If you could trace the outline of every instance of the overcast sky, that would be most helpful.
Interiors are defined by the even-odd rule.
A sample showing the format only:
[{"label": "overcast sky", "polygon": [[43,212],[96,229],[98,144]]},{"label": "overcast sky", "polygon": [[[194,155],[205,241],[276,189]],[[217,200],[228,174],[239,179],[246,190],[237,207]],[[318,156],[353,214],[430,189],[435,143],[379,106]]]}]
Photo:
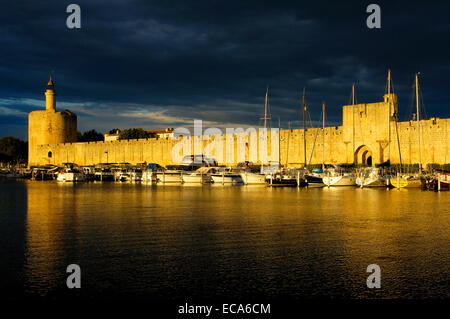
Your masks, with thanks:
[{"label": "overcast sky", "polygon": [[[50,70],[54,70],[58,109],[72,109],[78,116],[79,131],[94,129],[104,132],[114,128],[142,127],[146,129],[168,127],[191,126],[194,119],[202,119],[206,127],[247,127],[261,124],[266,86],[269,86],[271,115],[275,127],[280,117],[282,126],[287,127],[288,121],[299,121],[299,92],[306,86],[308,107],[313,121],[319,121],[322,101],[327,103],[327,121],[329,125],[341,125],[341,107],[349,102],[352,81],[357,82],[357,101],[363,103],[381,101],[385,90],[387,69],[391,67],[395,93],[399,94],[400,120],[411,118],[411,98],[414,73],[419,71],[427,116],[449,117],[450,87],[450,2],[424,1],[415,4],[410,1],[375,2],[381,5],[381,29],[367,29],[366,22],[368,1],[269,1],[196,1],[79,0],[29,1],[2,1],[0,16],[0,136],[13,135],[27,139],[27,113],[44,107],[44,93]],[[67,29],[66,24],[66,6],[75,2],[81,6],[81,29]]]}]

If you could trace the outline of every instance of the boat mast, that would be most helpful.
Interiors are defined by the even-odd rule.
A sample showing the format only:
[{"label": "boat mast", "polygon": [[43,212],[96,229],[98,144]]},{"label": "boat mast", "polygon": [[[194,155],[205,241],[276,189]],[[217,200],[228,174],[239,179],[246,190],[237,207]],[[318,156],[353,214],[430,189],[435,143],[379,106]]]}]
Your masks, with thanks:
[{"label": "boat mast", "polygon": [[290,138],[291,128],[290,121],[288,121],[288,135],[287,140],[286,157],[286,168],[288,165],[288,158],[289,146]]},{"label": "boat mast", "polygon": [[355,163],[355,125],[355,87],[355,83],[352,83],[352,119],[353,129],[352,133],[353,137],[353,150],[352,154],[353,158],[353,163]]},{"label": "boat mast", "polygon": [[303,88],[302,101],[302,105],[303,123],[303,128],[304,146],[304,167],[306,168],[307,163],[306,160],[306,122],[305,115],[306,111],[305,92],[305,87]]},{"label": "boat mast", "polygon": [[391,137],[390,120],[391,106],[390,108],[391,102],[391,86],[390,88],[391,80],[391,71],[392,70],[388,69],[388,110],[388,123],[387,121],[388,127],[388,160],[390,165],[390,143]]},{"label": "boat mast", "polygon": [[264,129],[268,128],[267,127],[267,117],[268,101],[268,86],[267,86],[265,98],[265,102],[264,119]]},{"label": "boat mast", "polygon": [[419,89],[418,84],[419,86],[418,79],[418,75],[421,73],[416,73],[415,77],[416,97],[416,106],[417,118],[418,138],[419,166],[419,173],[422,173],[421,156],[421,149],[420,144],[421,146],[420,139],[420,118],[419,99]]},{"label": "boat mast", "polygon": [[278,145],[278,161],[280,168],[281,166],[281,146],[280,148],[281,144],[281,127],[280,118],[279,116],[278,123],[278,134],[279,138]]},{"label": "boat mast", "polygon": [[324,101],[322,105],[323,121],[323,126],[322,130],[323,134],[322,149],[322,170],[326,169],[325,168],[325,163],[324,165],[325,159],[324,150],[325,150],[324,146],[325,140],[325,103]]}]

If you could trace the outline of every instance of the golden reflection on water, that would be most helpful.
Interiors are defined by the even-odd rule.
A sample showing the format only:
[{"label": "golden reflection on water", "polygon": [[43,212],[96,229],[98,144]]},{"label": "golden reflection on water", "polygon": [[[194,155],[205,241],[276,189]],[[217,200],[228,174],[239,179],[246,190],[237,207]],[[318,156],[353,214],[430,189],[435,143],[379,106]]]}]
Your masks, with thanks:
[{"label": "golden reflection on water", "polygon": [[[305,189],[250,186],[158,186],[124,183],[87,183],[78,185],[50,182],[27,182],[27,204],[25,270],[27,291],[45,295],[64,288],[67,264],[76,263],[82,267],[85,291],[92,295],[115,292],[173,297],[186,295],[209,296],[249,296],[256,293],[269,297],[285,296],[396,297],[448,296],[448,287],[441,283],[448,281],[450,206],[449,195],[445,193],[424,192],[419,190],[400,190],[344,188]],[[379,292],[365,288],[366,266],[373,263],[380,264],[384,289]]]}]

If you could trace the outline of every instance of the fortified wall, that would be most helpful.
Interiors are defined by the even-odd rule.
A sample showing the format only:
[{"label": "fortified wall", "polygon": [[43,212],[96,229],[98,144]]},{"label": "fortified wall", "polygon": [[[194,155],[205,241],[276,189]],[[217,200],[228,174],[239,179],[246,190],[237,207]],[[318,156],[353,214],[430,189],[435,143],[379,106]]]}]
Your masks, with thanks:
[{"label": "fortified wall", "polygon": [[[392,164],[400,163],[400,155],[403,164],[419,164],[419,141],[417,121],[397,122],[398,107],[396,94],[385,95],[382,102],[343,106],[343,126],[304,129],[256,131],[220,135],[184,136],[177,139],[165,138],[155,138],[98,142],[76,143],[76,116],[69,111],[58,112],[54,110],[53,82],[49,88],[46,93],[47,107],[45,111],[33,111],[29,117],[29,166],[52,164],[73,163],[80,165],[92,165],[100,163],[158,163],[162,165],[178,164],[183,155],[202,153],[209,157],[213,157],[221,164],[232,166],[244,161],[261,164],[280,163],[284,165],[302,167],[305,163],[304,140],[306,140],[306,160],[307,164],[333,163],[353,163],[373,165],[385,162],[389,157]],[[448,147],[450,119],[433,118],[420,121],[420,149],[422,165],[430,163],[444,164],[449,163],[450,153]]]}]

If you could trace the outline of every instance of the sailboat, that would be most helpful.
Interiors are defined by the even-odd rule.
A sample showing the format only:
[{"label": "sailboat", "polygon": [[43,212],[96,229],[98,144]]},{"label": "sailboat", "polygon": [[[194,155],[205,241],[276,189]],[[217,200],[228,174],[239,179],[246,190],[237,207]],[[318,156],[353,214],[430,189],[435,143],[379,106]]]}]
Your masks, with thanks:
[{"label": "sailboat", "polygon": [[356,179],[356,184],[362,188],[365,187],[384,187],[389,186],[389,182],[388,177],[385,176],[380,168],[381,166],[390,166],[390,149],[391,131],[390,127],[391,117],[391,81],[392,83],[391,75],[391,71],[389,68],[387,82],[388,110],[387,124],[388,128],[388,137],[387,144],[388,152],[387,161],[378,165],[379,167],[367,167],[359,171],[358,175]]},{"label": "sailboat", "polygon": [[348,173],[346,174],[333,171],[327,171],[323,177],[323,183],[329,187],[334,186],[332,187],[339,186],[356,186],[356,178],[354,174]]},{"label": "sailboat", "polygon": [[[325,185],[323,181],[323,177],[322,175],[324,168],[324,137],[325,132],[324,128],[325,122],[325,103],[322,104],[323,123],[322,134],[323,132],[322,149],[322,169],[320,173],[316,172],[306,173],[304,176],[308,187],[324,187]],[[305,123],[305,121],[306,103],[304,106],[303,118],[304,116],[303,121]],[[303,134],[306,135],[306,129]],[[305,167],[306,165],[306,156],[305,158]],[[305,128],[305,124],[304,125],[304,130]],[[311,151],[314,152],[314,149]],[[306,147],[305,145],[305,149],[306,151]]]},{"label": "sailboat", "polygon": [[265,185],[266,183],[266,176],[257,172],[252,171],[248,169],[245,169],[244,171],[240,173],[240,175],[245,185]]},{"label": "sailboat", "polygon": [[[415,188],[422,187],[423,183],[422,178],[421,150],[420,135],[420,118],[419,95],[419,91],[418,72],[415,75],[415,89],[416,103],[417,121],[418,139],[419,161],[419,174],[415,175],[402,175],[401,177],[398,172],[397,177],[390,178],[389,182],[392,187],[399,188]],[[399,146],[399,152],[400,150],[400,144]]]},{"label": "sailboat", "polygon": [[[280,156],[279,155],[278,161],[273,163],[269,167],[269,171],[265,175],[265,180],[269,186],[290,186],[294,187],[297,186],[297,180],[295,176],[293,176],[287,168],[282,168],[279,160]],[[265,100],[264,123],[264,128],[267,129],[267,120],[271,120],[270,114],[269,103],[268,90],[267,88]],[[243,180],[249,182],[248,175],[246,177],[241,175]],[[263,182],[258,178],[257,180],[255,175],[253,179],[258,181],[258,183]],[[263,166],[261,166],[261,174],[264,170]],[[279,123],[279,133],[280,131],[280,121]],[[276,169],[273,169],[275,165]],[[279,135],[280,139],[280,133]]]},{"label": "sailboat", "polygon": [[399,176],[390,178],[390,185],[395,188],[418,188],[422,187],[422,179],[420,175],[404,175],[400,176],[400,174],[397,175]]},{"label": "sailboat", "polygon": [[362,188],[365,187],[386,187],[386,180],[382,174],[382,172],[380,168],[376,167],[366,167],[360,171],[356,179],[356,184]]},{"label": "sailboat", "polygon": [[327,186],[329,187],[334,186],[332,187],[339,186],[356,186],[356,177],[354,173],[349,173],[344,171],[341,167],[336,165],[333,168],[329,168],[324,172],[323,177],[323,183]]},{"label": "sailboat", "polygon": [[[325,185],[329,187],[334,186],[356,186],[356,176],[352,173],[345,173],[341,167],[336,166],[331,169],[327,169],[324,173],[322,178]],[[353,155],[355,152],[355,140],[354,117],[355,93],[355,82],[352,85],[352,95],[353,117]]]}]

